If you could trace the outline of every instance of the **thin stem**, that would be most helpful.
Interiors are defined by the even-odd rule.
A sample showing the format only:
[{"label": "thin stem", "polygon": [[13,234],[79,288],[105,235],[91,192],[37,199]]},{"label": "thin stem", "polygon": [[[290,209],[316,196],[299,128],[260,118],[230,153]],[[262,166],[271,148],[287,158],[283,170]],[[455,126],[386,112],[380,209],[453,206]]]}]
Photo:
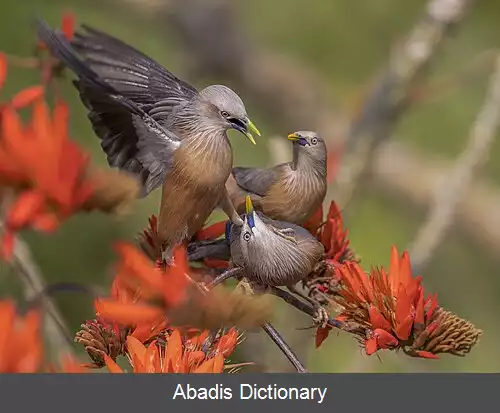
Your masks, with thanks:
[{"label": "thin stem", "polygon": [[[286,291],[280,289],[276,287],[271,287],[272,294],[280,298],[300,311],[314,318],[316,315],[316,310],[312,304],[304,301],[300,299],[294,295]],[[344,330],[346,329],[344,323],[341,322],[332,318],[328,319],[328,325],[332,327],[337,328]]]},{"label": "thin stem", "polygon": [[268,322],[261,326],[266,333],[280,349],[285,355],[293,366],[294,366],[298,373],[307,373],[307,371],[293,351],[274,327]]},{"label": "thin stem", "polygon": [[211,289],[225,281],[236,276],[237,274],[241,273],[241,269],[239,268],[232,268],[219,275],[207,285],[207,289]]},{"label": "thin stem", "polygon": [[[264,323],[261,327],[268,335],[288,359],[297,371],[298,372],[302,373],[307,371],[292,350],[279,333],[270,323]],[[241,272],[241,269],[237,268],[233,268],[220,275],[203,289],[204,293],[207,292],[215,286]],[[245,279],[240,283],[245,287],[242,289],[250,294],[254,294],[252,287]]]},{"label": "thin stem", "polygon": [[410,251],[412,259],[412,266],[415,273],[420,273],[426,268],[437,248],[442,242],[453,223],[456,215],[456,210],[473,182],[474,176],[486,161],[493,145],[500,125],[500,53],[498,53],[494,72],[491,77],[490,84],[485,101],[475,120],[470,133],[468,143],[450,171],[444,178],[433,200],[426,219],[419,229]]},{"label": "thin stem", "polygon": [[45,279],[33,260],[30,252],[26,244],[17,237],[12,266],[15,268],[16,274],[24,287],[24,292],[26,299],[30,301],[34,298],[45,307],[45,330],[46,336],[49,341],[54,352],[60,354],[73,354],[72,343],[72,339],[69,339],[70,334],[62,316],[54,302],[49,297],[44,294],[46,288]]}]

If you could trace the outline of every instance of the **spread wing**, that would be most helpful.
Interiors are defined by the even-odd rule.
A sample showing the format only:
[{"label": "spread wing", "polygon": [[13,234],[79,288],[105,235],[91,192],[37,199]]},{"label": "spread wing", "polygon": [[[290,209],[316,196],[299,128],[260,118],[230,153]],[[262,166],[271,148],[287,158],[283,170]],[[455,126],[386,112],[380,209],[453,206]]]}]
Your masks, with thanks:
[{"label": "spread wing", "polygon": [[72,40],[71,45],[78,53],[86,64],[104,81],[111,85],[119,93],[138,104],[156,120],[166,119],[178,105],[191,100],[198,93],[195,88],[177,77],[155,61],[129,45],[109,35],[87,26],[81,25],[82,30],[77,32]]},{"label": "spread wing", "polygon": [[38,22],[38,34],[40,38],[48,47],[51,53],[77,74],[78,80],[74,82],[80,93],[81,100],[89,110],[89,118],[96,133],[102,140],[101,145],[107,156],[110,166],[119,168],[138,176],[143,186],[142,191],[142,196],[146,195],[159,185],[170,168],[173,154],[182,142],[175,134],[163,128],[155,118],[129,97],[119,92],[109,83],[100,78],[98,74],[83,61],[79,57],[66,39],[61,33],[52,31],[46,23]]},{"label": "spread wing", "polygon": [[258,168],[236,167],[232,169],[232,174],[238,186],[247,192],[249,192],[261,196],[265,196],[270,187],[276,182],[284,165],[285,164],[266,169],[262,168]]}]

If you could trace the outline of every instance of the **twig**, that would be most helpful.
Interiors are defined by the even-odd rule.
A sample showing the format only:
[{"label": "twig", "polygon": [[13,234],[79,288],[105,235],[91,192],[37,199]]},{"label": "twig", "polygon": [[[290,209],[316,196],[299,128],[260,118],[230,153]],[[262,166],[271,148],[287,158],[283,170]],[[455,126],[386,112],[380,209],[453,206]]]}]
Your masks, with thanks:
[{"label": "twig", "polygon": [[[304,301],[300,299],[296,296],[288,292],[276,287],[271,287],[272,294],[282,299],[287,303],[307,315],[313,318],[316,316],[316,310],[311,303]],[[328,325],[333,328],[337,328],[345,331],[350,332],[351,330],[347,324],[334,319],[328,319]]]},{"label": "twig", "polygon": [[[235,82],[245,95],[257,102],[276,124],[289,130],[309,125],[329,139],[338,138],[346,135],[345,115],[325,98],[321,90],[327,90],[326,83],[318,74],[304,67],[304,63],[296,60],[285,65],[282,57],[270,52],[264,52],[240,32],[235,13],[236,3],[229,0],[210,1],[198,0],[169,0],[167,5],[153,11],[158,18],[169,18],[173,25],[172,31],[179,37],[189,54],[191,69],[200,68],[206,76],[224,76],[229,80]],[[373,172],[386,190],[394,189],[415,201],[422,203],[427,202],[429,191],[417,177],[423,173],[430,176],[442,171],[443,167],[436,163],[430,164],[428,154],[417,159],[412,148],[399,142],[382,140],[373,155],[375,164]],[[409,39],[414,41],[399,49],[394,54],[411,57],[416,54],[418,66],[422,60],[419,56],[428,57],[421,51],[434,53],[440,42],[440,36],[427,38],[420,34],[419,27],[441,28],[440,34],[446,34],[454,24],[461,23],[472,2],[461,0],[435,0],[428,2],[428,16],[436,15],[436,19],[424,17],[415,27]],[[493,187],[474,183],[473,194],[461,207],[461,225],[466,224],[464,229],[495,251],[500,245],[500,231],[496,231],[496,226],[487,225],[489,216],[499,215],[491,220],[500,221],[500,215],[497,206],[500,195],[492,192]],[[361,115],[352,125],[348,137],[361,129],[367,130],[378,118],[386,116],[386,105],[377,106],[377,99],[366,99]],[[348,184],[354,176],[349,169],[351,161],[344,157],[343,168],[337,180]],[[140,0],[129,0],[137,13],[150,13]],[[489,53],[478,57],[474,64],[489,63]],[[409,84],[410,102],[414,95],[415,85],[414,80]],[[385,88],[375,87],[371,96]],[[413,166],[417,167],[418,160],[419,175],[415,175]],[[355,124],[366,126],[355,128]]]},{"label": "twig", "polygon": [[169,7],[165,7],[161,19],[167,19],[171,23],[165,26],[175,34],[183,44],[183,49],[189,52],[185,55],[188,70],[192,73],[192,79],[204,77],[224,78],[225,82],[235,84],[239,93],[245,96],[245,100],[255,101],[275,124],[282,125],[285,129],[282,133],[306,128],[313,129],[329,139],[344,134],[346,125],[345,118],[340,112],[340,108],[334,109],[334,103],[328,93],[328,82],[322,78],[311,68],[307,68],[300,62],[277,53],[267,51],[257,45],[242,30],[237,11],[238,3],[230,0],[171,0]]},{"label": "twig", "polygon": [[[44,325],[45,337],[49,341],[51,349],[58,357],[73,356],[72,338],[62,316],[51,298],[45,294],[47,284],[41,272],[32,257],[29,247],[19,237],[15,237],[14,242],[13,256],[10,263],[16,275],[23,285],[23,291],[25,299],[29,302],[35,300],[44,306]],[[0,200],[0,214],[4,215],[13,197],[12,189],[4,188]],[[0,233],[4,233],[4,224],[0,219]]]},{"label": "twig", "polygon": [[[289,345],[284,340],[275,328],[268,322],[265,322],[261,327],[287,358],[294,367],[298,373],[303,373],[307,371]],[[240,268],[233,268],[224,272],[207,285],[194,282],[202,294],[206,294],[210,290],[216,286],[219,285],[227,279],[235,277],[242,272]],[[255,292],[248,280],[244,277],[237,285],[235,290],[239,290],[244,294],[253,295]]]},{"label": "twig", "polygon": [[[44,291],[46,284],[42,274],[34,262],[29,249],[25,243],[18,237],[15,239],[15,245],[12,265],[24,288],[24,295],[27,300],[31,300],[43,291]],[[45,335],[50,344],[51,349],[59,358],[68,355],[73,355],[73,349],[71,343],[69,331],[59,311],[54,303],[50,298],[45,296],[43,301],[45,309],[44,325]]]},{"label": "twig", "polygon": [[445,177],[437,189],[427,219],[420,228],[410,250],[415,272],[422,272],[436,249],[444,237],[454,218],[456,207],[465,194],[473,179],[475,171],[486,161],[500,123],[500,53],[497,53],[496,65],[485,102],[477,116],[472,128],[467,146],[457,160],[451,171]]},{"label": "twig", "polygon": [[284,340],[275,328],[268,322],[264,324],[263,323],[262,328],[264,331],[282,351],[294,367],[298,373],[307,373],[307,371],[290,347]]},{"label": "twig", "polygon": [[370,171],[372,158],[379,145],[391,135],[395,125],[402,115],[408,108],[408,100],[411,86],[429,64],[445,36],[454,25],[461,21],[472,1],[468,0],[431,0],[427,3],[426,12],[409,34],[406,41],[395,49],[390,58],[388,66],[377,82],[370,95],[366,100],[360,116],[352,125],[347,139],[347,143],[337,178],[338,187],[334,197],[343,209],[361,190],[359,183],[364,181]]},{"label": "twig", "polygon": [[[190,52],[191,66],[194,71],[203,71],[204,75],[223,76],[236,82],[245,95],[260,103],[273,118],[281,120],[290,128],[301,128],[309,124],[324,136],[331,137],[344,134],[344,119],[335,115],[335,111],[325,94],[325,81],[296,62],[287,65],[280,56],[262,51],[239,30],[234,2],[227,0],[208,2],[201,0],[171,0],[171,6],[166,12],[176,32]],[[387,69],[383,72],[361,110],[361,116],[353,122],[347,136],[347,153],[343,155],[343,161],[337,177],[338,189],[333,195],[342,208],[352,198],[356,185],[369,170],[371,155],[382,141],[389,137],[396,122],[405,111],[411,86],[428,64],[450,28],[460,22],[473,0],[430,0],[427,4],[426,12],[411,32],[404,43],[397,48],[391,56]]]}]

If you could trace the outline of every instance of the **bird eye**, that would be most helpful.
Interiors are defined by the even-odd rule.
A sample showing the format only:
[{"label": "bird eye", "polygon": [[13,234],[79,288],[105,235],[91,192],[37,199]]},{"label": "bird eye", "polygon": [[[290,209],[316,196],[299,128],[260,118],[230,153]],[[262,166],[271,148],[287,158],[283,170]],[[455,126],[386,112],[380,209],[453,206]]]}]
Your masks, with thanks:
[{"label": "bird eye", "polygon": [[229,113],[225,111],[221,111],[221,116],[226,117],[224,118],[228,118],[229,117]]},{"label": "bird eye", "polygon": [[314,145],[316,145],[318,141],[317,138],[312,138],[311,143]]},{"label": "bird eye", "polygon": [[251,236],[250,232],[246,231],[245,233],[244,231],[243,238],[245,241],[249,241],[251,237]]}]

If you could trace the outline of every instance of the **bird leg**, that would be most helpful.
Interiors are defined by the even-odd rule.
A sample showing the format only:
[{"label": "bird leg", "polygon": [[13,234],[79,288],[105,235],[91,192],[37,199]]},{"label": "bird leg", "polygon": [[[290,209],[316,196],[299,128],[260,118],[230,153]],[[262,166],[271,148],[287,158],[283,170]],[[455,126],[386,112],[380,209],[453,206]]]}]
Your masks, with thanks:
[{"label": "bird leg", "polygon": [[[298,297],[291,293],[276,287],[271,287],[270,292],[274,295],[282,299],[287,303],[296,308],[300,311],[314,318],[317,314],[317,311],[314,305],[311,304],[309,300],[307,300],[307,303],[300,299]],[[346,330],[344,323],[343,323],[333,318],[329,318],[326,325],[344,330]]]},{"label": "bird leg", "polygon": [[222,197],[219,206],[224,212],[228,216],[232,223],[238,226],[242,226],[244,222],[243,221],[237,212],[226,188],[224,188]]},{"label": "bird leg", "polygon": [[326,309],[320,304],[303,293],[297,289],[295,285],[287,287],[290,292],[295,294],[303,299],[307,301],[312,305],[315,310],[315,315],[312,317],[316,325],[324,328],[327,326],[329,319],[329,315]]},{"label": "bird leg", "polygon": [[208,288],[206,289],[211,289],[225,281],[236,276],[240,273],[241,273],[241,269],[239,268],[232,268],[214,278],[206,287]]}]

